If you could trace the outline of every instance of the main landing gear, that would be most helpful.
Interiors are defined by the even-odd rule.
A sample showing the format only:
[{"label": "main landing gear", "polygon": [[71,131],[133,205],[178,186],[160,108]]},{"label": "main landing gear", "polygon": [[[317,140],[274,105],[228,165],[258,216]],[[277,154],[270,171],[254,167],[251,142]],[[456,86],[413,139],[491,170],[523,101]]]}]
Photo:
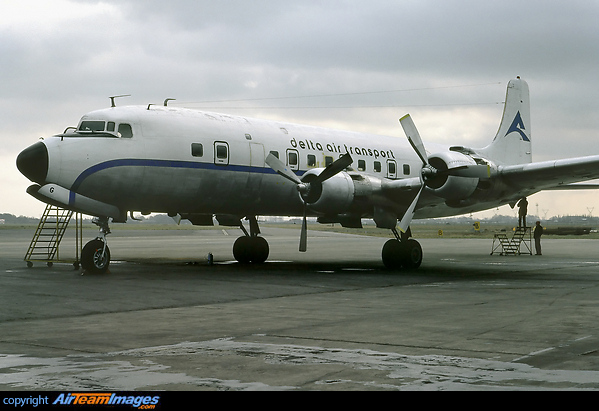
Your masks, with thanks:
[{"label": "main landing gear", "polygon": [[423,254],[420,244],[412,238],[409,230],[405,233],[399,234],[395,228],[391,230],[396,238],[388,240],[383,247],[382,252],[382,259],[385,266],[390,269],[416,269],[421,265]]},{"label": "main landing gear", "polygon": [[250,230],[249,234],[241,222],[240,225],[240,229],[244,232],[244,236],[238,238],[235,242],[233,248],[233,255],[236,260],[241,263],[264,263],[268,257],[269,253],[269,246],[267,241],[263,237],[259,237],[260,232],[257,221],[255,216],[251,216],[246,218],[248,219],[250,224]]},{"label": "main landing gear", "polygon": [[84,271],[88,272],[101,274],[106,272],[110,263],[110,251],[107,245],[106,237],[110,232],[107,217],[103,217],[99,218],[95,218],[91,221],[98,226],[100,233],[97,238],[87,243],[83,248],[81,254],[81,265]]}]

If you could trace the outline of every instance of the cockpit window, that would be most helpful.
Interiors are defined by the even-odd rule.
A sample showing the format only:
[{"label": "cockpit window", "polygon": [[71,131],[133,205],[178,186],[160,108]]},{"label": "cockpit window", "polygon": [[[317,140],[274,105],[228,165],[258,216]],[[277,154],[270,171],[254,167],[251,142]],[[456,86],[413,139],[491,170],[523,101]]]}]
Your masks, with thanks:
[{"label": "cockpit window", "polygon": [[70,134],[66,132],[60,136],[64,137],[83,136],[122,138],[126,138],[129,139],[133,137],[132,125],[125,123],[118,124],[112,121],[107,122],[100,120],[83,120],[74,134],[71,132]]},{"label": "cockpit window", "polygon": [[105,129],[105,122],[103,121],[82,121],[79,127],[78,131],[91,132],[103,132]]},{"label": "cockpit window", "polygon": [[133,135],[131,125],[122,123],[124,124],[119,124],[118,131],[119,132],[121,137],[124,138],[132,138]]}]

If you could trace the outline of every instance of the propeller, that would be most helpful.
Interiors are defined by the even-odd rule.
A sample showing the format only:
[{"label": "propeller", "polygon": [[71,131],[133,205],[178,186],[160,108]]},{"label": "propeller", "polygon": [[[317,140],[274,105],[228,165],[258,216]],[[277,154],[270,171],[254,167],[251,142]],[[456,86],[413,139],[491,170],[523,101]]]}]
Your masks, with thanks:
[{"label": "propeller", "polygon": [[302,224],[300,239],[299,251],[304,253],[307,249],[307,204],[315,201],[319,198],[313,199],[309,195],[320,192],[323,182],[334,176],[352,164],[353,160],[349,154],[345,154],[325,168],[321,173],[308,181],[304,182],[289,168],[280,160],[270,152],[265,161],[272,169],[285,178],[296,184],[298,190],[304,204]]},{"label": "propeller", "polygon": [[423,164],[420,175],[421,183],[421,188],[403,216],[399,226],[401,231],[405,232],[409,226],[413,218],[414,212],[420,196],[425,187],[425,181],[434,177],[446,175],[471,178],[478,178],[480,179],[489,178],[491,173],[489,165],[466,165],[444,170],[439,170],[432,166],[429,162],[424,145],[417,129],[409,114],[399,120],[411,145],[421,160]]},{"label": "propeller", "polygon": [[428,159],[424,145],[417,129],[409,114],[400,119],[400,123],[402,126],[409,142],[421,160],[423,164],[420,175],[421,187],[414,199],[404,214],[400,222],[399,227],[402,232],[406,232],[413,218],[414,213],[421,194],[425,187],[424,180],[437,174],[437,170],[429,164]]}]

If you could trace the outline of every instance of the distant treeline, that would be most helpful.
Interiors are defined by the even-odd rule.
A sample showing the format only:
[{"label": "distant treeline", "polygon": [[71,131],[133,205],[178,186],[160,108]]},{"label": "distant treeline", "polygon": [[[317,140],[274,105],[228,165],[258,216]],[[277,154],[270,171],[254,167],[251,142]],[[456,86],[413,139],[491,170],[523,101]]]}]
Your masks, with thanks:
[{"label": "distant treeline", "polygon": [[[22,225],[39,224],[40,218],[21,216],[17,216],[7,213],[0,213],[0,224],[11,225]],[[133,224],[143,223],[148,224],[175,224],[174,220],[166,215],[160,214],[145,216],[136,216],[135,218],[140,220],[140,221],[128,219],[127,224]],[[91,223],[92,218],[88,216],[84,216],[83,223]]]},{"label": "distant treeline", "polygon": [[[475,221],[479,221],[486,224],[513,224],[517,223],[517,217],[502,215],[496,215],[490,218],[479,218],[464,215],[460,216],[446,218],[419,220],[414,220],[413,224],[470,224]],[[599,226],[599,217],[583,216],[585,215],[577,216],[557,216],[551,217],[546,220],[540,219],[544,224],[555,224],[578,225],[593,227]],[[147,216],[135,215],[136,220],[128,219],[126,224],[156,224],[165,225],[176,224],[174,220],[165,214],[154,214]],[[21,216],[17,216],[7,213],[0,213],[0,224],[13,225],[28,224],[39,224],[39,218]],[[277,217],[268,217],[260,216],[259,222],[282,223],[301,223],[300,219],[288,219]],[[533,215],[529,215],[528,220],[532,226],[539,217]],[[91,217],[84,216],[83,223],[91,223]],[[370,220],[363,220],[363,224],[369,225],[375,224]],[[186,220],[182,220],[180,224],[191,224]]]},{"label": "distant treeline", "polygon": [[10,225],[19,224],[36,224],[39,222],[39,218],[35,218],[22,216],[18,216],[18,217],[12,214],[2,213],[0,213],[0,222],[4,221],[4,224],[12,224]]}]

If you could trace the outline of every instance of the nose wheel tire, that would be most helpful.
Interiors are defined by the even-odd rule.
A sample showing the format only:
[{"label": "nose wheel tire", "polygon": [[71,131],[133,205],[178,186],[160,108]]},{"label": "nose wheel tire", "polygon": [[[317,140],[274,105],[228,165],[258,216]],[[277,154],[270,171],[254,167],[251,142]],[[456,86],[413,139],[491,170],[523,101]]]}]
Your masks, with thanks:
[{"label": "nose wheel tire", "polygon": [[87,243],[83,248],[81,255],[81,265],[84,270],[88,272],[101,274],[106,272],[110,263],[110,251],[103,241],[96,239]]}]

